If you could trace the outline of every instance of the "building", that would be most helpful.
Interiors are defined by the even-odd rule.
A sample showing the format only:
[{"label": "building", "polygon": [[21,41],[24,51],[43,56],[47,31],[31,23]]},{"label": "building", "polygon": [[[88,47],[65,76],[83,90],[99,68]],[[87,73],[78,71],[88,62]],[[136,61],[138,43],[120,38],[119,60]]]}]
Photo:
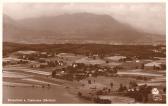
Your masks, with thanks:
[{"label": "building", "polygon": [[144,65],[144,69],[147,70],[164,70],[165,68],[164,69],[165,65],[166,64],[159,62],[154,62],[156,61],[152,62],[151,62]]}]

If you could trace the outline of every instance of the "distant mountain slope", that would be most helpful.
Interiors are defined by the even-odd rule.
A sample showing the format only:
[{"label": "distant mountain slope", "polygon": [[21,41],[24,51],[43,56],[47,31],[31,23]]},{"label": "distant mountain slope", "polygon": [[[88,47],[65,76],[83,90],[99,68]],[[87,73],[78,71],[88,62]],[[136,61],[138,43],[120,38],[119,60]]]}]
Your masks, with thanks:
[{"label": "distant mountain slope", "polygon": [[88,13],[76,13],[74,14],[67,14],[56,16],[40,17],[36,18],[32,18],[16,21],[5,15],[4,14],[3,33],[4,37],[4,41],[18,42],[35,43],[56,43],[59,41],[63,42],[66,41],[76,41],[80,43],[81,41],[84,42],[90,40],[88,41],[95,42],[99,41],[118,42],[145,42],[159,40],[164,40],[163,36],[154,35],[138,31],[138,30],[126,24],[121,23],[116,20],[110,16],[106,15],[99,15]]}]

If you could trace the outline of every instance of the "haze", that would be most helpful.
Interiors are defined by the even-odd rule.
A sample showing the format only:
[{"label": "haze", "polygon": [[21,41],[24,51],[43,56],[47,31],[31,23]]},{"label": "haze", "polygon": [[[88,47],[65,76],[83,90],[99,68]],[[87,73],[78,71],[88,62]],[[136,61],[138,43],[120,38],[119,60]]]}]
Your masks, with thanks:
[{"label": "haze", "polygon": [[69,13],[87,12],[91,13],[100,14],[105,14],[109,15],[123,23],[127,23],[131,25],[136,28],[146,32],[165,35],[166,29],[166,14],[165,10],[166,6],[164,3],[5,3],[3,8],[3,12],[14,19],[18,20],[26,18],[39,17],[48,16],[59,15]]}]

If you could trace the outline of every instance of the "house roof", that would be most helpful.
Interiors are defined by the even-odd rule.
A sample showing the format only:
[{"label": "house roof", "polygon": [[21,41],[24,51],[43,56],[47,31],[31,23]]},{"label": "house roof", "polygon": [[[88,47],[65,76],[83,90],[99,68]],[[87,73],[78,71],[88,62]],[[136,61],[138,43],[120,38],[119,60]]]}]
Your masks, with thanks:
[{"label": "house roof", "polygon": [[145,66],[159,66],[163,63],[155,62],[151,62],[144,65]]}]

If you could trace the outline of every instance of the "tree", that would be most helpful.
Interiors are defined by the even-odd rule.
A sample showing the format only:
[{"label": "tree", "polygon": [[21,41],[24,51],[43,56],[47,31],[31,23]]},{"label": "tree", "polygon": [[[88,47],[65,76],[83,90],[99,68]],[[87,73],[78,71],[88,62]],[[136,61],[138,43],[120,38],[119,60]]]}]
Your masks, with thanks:
[{"label": "tree", "polygon": [[56,76],[56,70],[52,71],[52,78],[55,78]]},{"label": "tree", "polygon": [[108,59],[107,61],[106,59],[106,63],[109,63]]},{"label": "tree", "polygon": [[166,69],[166,65],[165,64],[161,64],[161,69],[164,70]]},{"label": "tree", "polygon": [[142,62],[141,67],[141,69],[144,69],[144,64]]},{"label": "tree", "polygon": [[113,88],[113,82],[110,83],[111,88]]},{"label": "tree", "polygon": [[119,87],[118,91],[121,92],[125,89],[124,88],[123,84],[120,83],[120,87]]}]

